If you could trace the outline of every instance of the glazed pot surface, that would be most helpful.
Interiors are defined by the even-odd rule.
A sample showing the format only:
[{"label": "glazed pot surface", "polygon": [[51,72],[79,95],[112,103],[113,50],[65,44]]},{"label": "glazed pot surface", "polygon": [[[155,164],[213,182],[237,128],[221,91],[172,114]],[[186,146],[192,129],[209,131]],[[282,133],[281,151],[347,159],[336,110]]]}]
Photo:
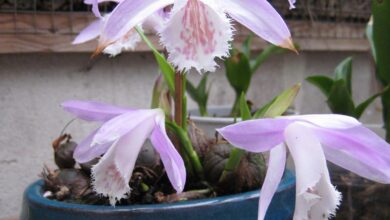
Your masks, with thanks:
[{"label": "glazed pot surface", "polygon": [[[90,205],[67,203],[47,199],[42,196],[42,189],[43,181],[39,180],[28,187],[25,191],[22,212],[20,218],[22,220],[116,220],[120,219],[143,220],[166,220],[170,219],[181,220],[194,220],[203,219],[224,220],[233,219],[256,220],[258,211],[258,203],[259,191],[253,191],[239,194],[206,199],[188,201],[169,204],[136,205],[130,206],[116,206],[116,207],[97,205]],[[286,171],[284,176],[272,201],[268,210],[266,218],[270,220],[274,219],[283,220],[292,219],[295,203],[295,177],[290,171]]]}]

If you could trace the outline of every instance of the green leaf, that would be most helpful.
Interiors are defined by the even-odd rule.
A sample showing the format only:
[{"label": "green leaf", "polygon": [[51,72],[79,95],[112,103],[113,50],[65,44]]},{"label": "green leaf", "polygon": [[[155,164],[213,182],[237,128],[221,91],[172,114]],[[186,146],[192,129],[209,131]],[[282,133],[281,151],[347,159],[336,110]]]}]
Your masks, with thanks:
[{"label": "green leaf", "polygon": [[207,94],[207,90],[206,85],[207,87],[208,74],[204,74],[198,86],[198,90],[201,92],[202,96],[205,96]]},{"label": "green leaf", "polygon": [[255,113],[253,117],[254,119],[259,118],[263,118],[264,116],[264,115],[268,109],[275,101],[277,97],[274,98],[269,102],[263,106],[258,110]]},{"label": "green leaf", "polygon": [[137,27],[136,26],[136,30],[143,40],[148,46],[152,51],[158,64],[166,82],[167,82],[171,94],[174,94],[174,83],[175,71],[171,64],[167,61],[165,57],[160,53],[157,50],[154,46],[144,34],[142,30]]},{"label": "green leaf", "polygon": [[166,121],[165,126],[166,124],[166,128],[173,132],[176,136],[180,142],[180,144],[182,148],[181,154],[185,153],[188,157],[195,171],[199,178],[204,179],[204,174],[203,167],[201,163],[198,155],[194,149],[191,141],[186,130],[177,125],[176,123],[172,122]]},{"label": "green leaf", "polygon": [[351,96],[349,92],[348,91],[346,83],[343,79],[342,79],[335,81],[333,86],[329,94],[327,102],[329,107],[333,113],[348,115],[354,117],[355,117],[355,107]]},{"label": "green leaf", "polygon": [[275,45],[270,45],[261,52],[255,59],[250,61],[250,68],[252,73],[256,72],[256,71],[261,65],[266,60],[272,55],[275,54],[279,54],[287,51],[287,49],[282,48]]},{"label": "green leaf", "polygon": [[253,37],[253,35],[254,34],[250,33],[243,43],[242,46],[242,51],[249,59],[251,55],[251,45]]},{"label": "green leaf", "polygon": [[366,100],[360,104],[355,108],[355,115],[357,119],[359,119],[367,107],[378,97],[385,93],[389,88],[390,87],[386,87],[384,90],[370,97]]},{"label": "green leaf", "polygon": [[161,94],[164,88],[164,84],[162,78],[162,76],[163,75],[159,74],[155,81],[153,88],[152,95],[151,107],[152,109],[157,108],[159,107],[160,99],[161,98]]},{"label": "green leaf", "polygon": [[[373,37],[374,45],[376,53],[376,62],[377,66],[376,71],[378,77],[381,81],[384,86],[388,86],[390,83],[390,28],[390,0],[372,0],[373,27]],[[382,95],[383,117],[384,123],[386,130],[386,140],[390,143],[390,91],[388,90]]]},{"label": "green leaf", "polygon": [[220,177],[218,182],[221,183],[225,181],[225,179],[229,173],[234,171],[239,167],[241,160],[241,159],[245,154],[246,153],[245,150],[233,147],[233,148],[230,153],[229,157],[226,163],[223,171]]},{"label": "green leaf", "polygon": [[238,97],[243,91],[245,94],[249,87],[252,75],[251,72],[249,64],[249,60],[247,56],[243,53],[235,49],[231,50],[231,56],[225,60],[225,64],[226,74],[228,80],[230,84],[233,87]]},{"label": "green leaf", "polygon": [[197,88],[189,81],[187,81],[186,84],[186,90],[187,92],[190,96],[195,102],[198,102],[199,97],[198,96]]},{"label": "green leaf", "polygon": [[242,93],[240,97],[240,108],[241,118],[244,122],[244,120],[248,120],[251,119],[252,116],[251,115],[250,109],[248,105],[246,100],[245,93]]},{"label": "green leaf", "polygon": [[383,115],[384,121],[384,125],[386,129],[386,141],[390,143],[390,89],[388,89],[382,96]]},{"label": "green leaf", "polygon": [[366,36],[369,42],[371,50],[372,55],[375,62],[376,62],[377,58],[376,60],[376,51],[374,43],[373,34],[373,18],[372,15],[369,21],[366,26]]},{"label": "green leaf", "polygon": [[372,2],[373,26],[373,38],[376,51],[377,65],[377,74],[382,82],[386,87],[390,82],[390,35],[390,0],[373,0]]},{"label": "green leaf", "polygon": [[186,90],[187,92],[190,96],[198,105],[199,111],[202,116],[206,116],[207,114],[207,104],[209,95],[209,91],[207,89],[207,82],[208,76],[206,73],[202,78],[200,82],[196,88],[191,82],[187,81],[186,86]]},{"label": "green leaf", "polygon": [[182,98],[183,99],[182,104],[182,126],[184,130],[187,130],[187,115],[188,117],[187,112],[187,96],[184,95]]},{"label": "green leaf", "polygon": [[152,93],[152,98],[151,107],[152,109],[156,108],[160,108],[164,110],[166,116],[169,118],[172,111],[171,101],[170,98],[171,98],[168,87],[166,81],[164,81],[162,76],[163,75],[159,74],[155,82]]},{"label": "green leaf", "polygon": [[292,87],[284,91],[279,95],[276,97],[269,103],[255,113],[254,118],[265,117],[265,118],[272,117],[276,117],[282,115],[294,101],[301,87],[301,83],[297,83],[299,84],[296,84]]},{"label": "green leaf", "polygon": [[345,81],[346,87],[350,95],[352,94],[351,84],[352,72],[352,57],[348,57],[345,59],[336,67],[335,72],[335,80],[341,80],[341,79]]},{"label": "green leaf", "polygon": [[315,75],[317,76],[310,76],[306,78],[306,81],[319,88],[323,93],[326,97],[328,97],[334,82],[334,80],[329,77],[320,75]]}]

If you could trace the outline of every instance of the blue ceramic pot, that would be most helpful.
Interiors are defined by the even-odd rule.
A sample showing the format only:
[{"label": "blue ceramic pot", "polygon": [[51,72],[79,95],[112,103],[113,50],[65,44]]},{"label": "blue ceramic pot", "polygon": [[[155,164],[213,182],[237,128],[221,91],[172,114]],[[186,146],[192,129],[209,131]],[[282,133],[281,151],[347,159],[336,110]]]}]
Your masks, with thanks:
[{"label": "blue ceramic pot", "polygon": [[[117,220],[121,219],[142,220],[166,220],[170,219],[179,220],[205,220],[203,219],[222,220],[236,219],[245,220],[257,220],[259,191],[255,191],[226,196],[167,204],[139,205],[110,207],[112,206],[90,205],[74,204],[50,200],[42,197],[42,189],[43,181],[39,180],[28,187],[25,192],[22,210],[20,220]],[[273,220],[283,220],[292,219],[295,203],[295,176],[290,172],[286,172],[280,185],[273,199],[267,212],[266,219]]]}]

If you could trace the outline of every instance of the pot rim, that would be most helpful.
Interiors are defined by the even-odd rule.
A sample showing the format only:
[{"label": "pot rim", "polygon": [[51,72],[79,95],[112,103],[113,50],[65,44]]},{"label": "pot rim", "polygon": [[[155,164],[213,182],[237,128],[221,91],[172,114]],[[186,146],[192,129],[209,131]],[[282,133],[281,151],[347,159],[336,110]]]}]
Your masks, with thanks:
[{"label": "pot rim", "polygon": [[[241,121],[241,118],[239,117],[233,118],[235,117],[224,117],[214,116],[216,117],[210,116],[201,116],[197,114],[199,114],[199,110],[196,108],[190,108],[192,109],[188,109],[188,113],[190,113],[190,119],[196,122],[200,122],[217,123],[234,123],[236,120],[237,122]],[[232,107],[222,105],[224,106],[212,106],[208,107],[208,110],[211,111],[225,111],[230,112],[230,108]]]},{"label": "pot rim", "polygon": [[[256,190],[242,193],[211,198],[202,199],[178,202],[176,203],[151,204],[139,205],[117,206],[116,207],[105,205],[91,205],[85,204],[69,203],[53,200],[43,197],[42,187],[43,185],[43,179],[36,181],[30,185],[26,189],[24,193],[24,200],[28,201],[35,206],[42,206],[54,209],[68,209],[74,212],[81,212],[85,211],[92,212],[104,212],[108,211],[121,212],[126,212],[130,211],[135,212],[150,212],[169,209],[171,210],[207,206],[218,205],[226,203],[232,203],[254,198],[259,197],[260,190]],[[282,192],[295,186],[295,175],[287,169],[278,188],[276,193]]]},{"label": "pot rim", "polygon": [[[241,117],[230,117],[210,116],[200,116],[199,114],[199,110],[196,108],[192,108],[188,110],[190,114],[189,118],[195,122],[206,122],[210,124],[233,123],[242,121]],[[219,111],[225,111],[230,112],[231,107],[227,106],[211,106],[207,108],[209,109],[208,110],[212,112]],[[294,115],[298,115],[300,113],[294,109],[293,110],[292,114]]]}]

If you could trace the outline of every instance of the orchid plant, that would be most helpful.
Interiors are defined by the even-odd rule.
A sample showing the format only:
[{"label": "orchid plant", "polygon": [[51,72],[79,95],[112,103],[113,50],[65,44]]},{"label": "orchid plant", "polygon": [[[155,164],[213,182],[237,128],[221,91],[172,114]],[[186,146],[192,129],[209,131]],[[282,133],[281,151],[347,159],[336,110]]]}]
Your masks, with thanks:
[{"label": "orchid plant", "polygon": [[[80,43],[99,37],[96,54],[102,52],[115,55],[134,46],[134,42],[143,39],[152,50],[159,65],[170,95],[174,97],[175,106],[174,120],[169,116],[169,112],[158,109],[136,109],[126,108],[88,101],[67,101],[62,104],[62,108],[83,120],[101,123],[100,127],[87,136],[77,147],[73,157],[80,163],[86,162],[98,157],[99,161],[92,169],[92,184],[96,192],[109,198],[111,205],[115,204],[130,193],[129,183],[140,149],[148,137],[159,154],[172,187],[179,193],[186,189],[186,176],[205,182],[203,165],[190,140],[187,129],[186,98],[184,94],[186,83],[185,74],[192,69],[202,72],[215,70],[216,66],[215,59],[228,56],[233,33],[231,19],[236,20],[264,39],[281,47],[295,50],[287,25],[273,7],[265,0],[117,0],[118,4],[110,14],[100,15],[98,4],[107,0],[84,0],[91,5],[97,20],[80,33],[73,43]],[[259,206],[259,219],[263,219],[269,204],[281,178],[284,170],[287,150],[292,154],[296,168],[297,190],[295,219],[326,218],[334,214],[335,210],[341,199],[340,195],[330,182],[326,159],[369,179],[385,183],[390,183],[390,146],[354,119],[346,116],[334,115],[312,115],[279,117],[293,101],[299,89],[298,84],[274,99],[253,115],[249,112],[244,93],[240,99],[240,113],[244,121],[218,130],[223,137],[238,148],[233,149],[224,170],[236,168],[244,151],[257,152],[270,151],[269,168],[262,188]],[[143,33],[142,28],[149,26],[159,34],[161,42],[168,52],[168,61],[154,47]],[[173,138],[168,137],[167,129],[175,134]],[[290,5],[293,9],[294,0],[290,0]]]}]

